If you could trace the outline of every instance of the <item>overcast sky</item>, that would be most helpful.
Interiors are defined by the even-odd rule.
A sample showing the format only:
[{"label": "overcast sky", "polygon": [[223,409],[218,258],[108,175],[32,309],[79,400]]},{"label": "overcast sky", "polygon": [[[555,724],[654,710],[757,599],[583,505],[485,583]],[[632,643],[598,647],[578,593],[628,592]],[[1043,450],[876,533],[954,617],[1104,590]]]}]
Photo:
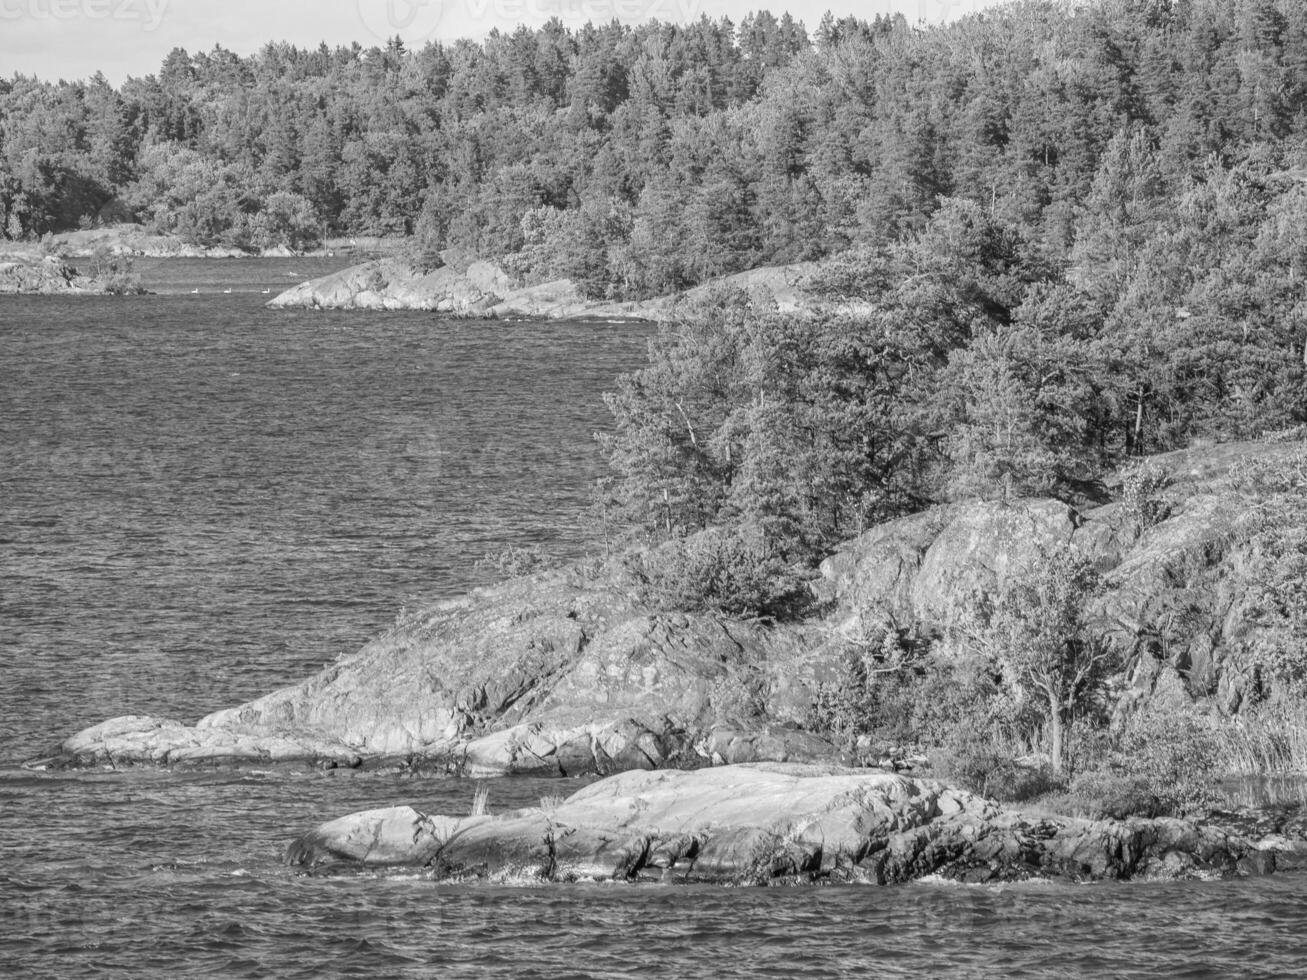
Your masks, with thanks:
[{"label": "overcast sky", "polygon": [[154,74],[169,50],[208,51],[216,45],[247,55],[273,39],[305,46],[350,44],[353,40],[369,47],[397,34],[412,46],[428,39],[480,38],[493,28],[509,28],[522,23],[536,27],[555,15],[573,28],[588,21],[636,23],[653,18],[675,22],[727,15],[737,22],[749,11],[764,8],[778,15],[787,9],[811,30],[825,10],[864,17],[901,10],[911,21],[938,22],[993,4],[994,0],[782,0],[770,4],[764,0],[0,0],[0,78],[22,72],[50,80],[84,78],[99,70],[115,85],[129,75]]}]

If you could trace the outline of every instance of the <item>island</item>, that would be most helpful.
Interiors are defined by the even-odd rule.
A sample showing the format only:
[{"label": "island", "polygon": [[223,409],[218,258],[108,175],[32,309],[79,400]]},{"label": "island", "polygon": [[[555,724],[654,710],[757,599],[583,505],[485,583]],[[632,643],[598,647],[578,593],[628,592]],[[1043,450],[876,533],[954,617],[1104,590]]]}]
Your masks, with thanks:
[{"label": "island", "polygon": [[[1037,498],[945,504],[871,528],[827,557],[810,583],[812,614],[788,622],[671,607],[643,589],[632,557],[544,569],[410,612],[388,632],[304,682],[188,723],[136,715],[109,720],[68,738],[44,765],[98,766],[305,763],[328,767],[384,767],[457,776],[610,774],[552,809],[472,819],[388,809],[344,818],[306,835],[289,852],[296,864],[347,861],[429,866],[454,874],[639,877],[670,868],[708,880],[760,880],[785,874],[892,881],[938,872],[978,880],[1036,876],[1092,878],[1181,873],[1250,873],[1297,867],[1304,843],[1295,809],[1253,814],[1194,803],[1183,787],[1082,780],[1077,795],[1049,780],[1049,757],[987,761],[922,757],[843,725],[831,697],[859,690],[869,668],[912,672],[907,637],[946,634],[976,603],[1020,580],[1053,549],[1072,545],[1101,570],[1104,586],[1086,600],[1085,627],[1117,667],[1109,710],[1121,718],[1151,709],[1182,718],[1194,711],[1233,714],[1261,683],[1248,654],[1268,624],[1254,613],[1262,583],[1242,572],[1265,542],[1265,524],[1239,518],[1273,502],[1250,495],[1248,472],[1297,472],[1307,454],[1301,433],[1180,451],[1149,458],[1155,488],[1141,526],[1138,505]],[[1161,647],[1150,625],[1182,608],[1191,614]],[[1198,774],[1209,790],[1225,773]]]}]

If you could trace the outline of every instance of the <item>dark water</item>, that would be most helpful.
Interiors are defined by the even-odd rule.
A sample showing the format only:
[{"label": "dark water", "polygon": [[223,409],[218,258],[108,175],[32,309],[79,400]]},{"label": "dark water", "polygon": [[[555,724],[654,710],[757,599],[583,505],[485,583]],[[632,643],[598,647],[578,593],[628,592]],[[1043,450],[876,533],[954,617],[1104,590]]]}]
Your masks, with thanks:
[{"label": "dark water", "polygon": [[[599,393],[643,356],[645,330],[588,325],[445,323],[426,315],[265,312],[262,290],[325,269],[286,262],[171,262],[140,269],[164,295],[141,299],[0,299],[0,884],[0,975],[68,977],[565,976],[1295,976],[1307,973],[1307,882],[1301,878],[1115,886],[724,889],[595,885],[560,888],[437,885],[417,875],[302,877],[279,864],[286,841],[320,820],[365,807],[405,802],[436,812],[466,812],[476,785],[463,781],[299,769],[32,773],[17,767],[75,729],[118,713],[157,713],[189,720],[296,680],[387,627],[401,606],[460,592],[482,577],[472,564],[482,553],[516,543],[577,555],[595,539],[583,516],[599,462],[590,434],[607,423]],[[491,783],[491,807],[526,805],[573,785],[515,778]]]},{"label": "dark water", "polygon": [[[601,467],[592,433],[608,423],[600,392],[643,355],[644,329],[596,325],[442,322],[429,315],[264,311],[262,293],[183,295],[130,299],[8,298],[0,302],[0,636],[11,686],[0,698],[0,760],[16,761],[47,749],[51,735],[121,712],[194,715],[241,701],[310,673],[388,626],[402,606],[461,592],[485,574],[472,567],[484,554],[511,545],[536,545],[562,555],[579,554],[595,534],[586,524],[591,484]],[[251,275],[242,259],[178,263],[212,277],[226,270],[239,285]]]}]

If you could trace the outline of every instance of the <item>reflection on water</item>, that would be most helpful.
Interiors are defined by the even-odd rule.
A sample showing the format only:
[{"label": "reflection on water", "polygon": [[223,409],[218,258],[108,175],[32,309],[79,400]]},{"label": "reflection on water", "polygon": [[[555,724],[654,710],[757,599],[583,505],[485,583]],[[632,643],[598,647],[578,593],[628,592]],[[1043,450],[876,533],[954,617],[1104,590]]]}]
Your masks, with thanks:
[{"label": "reflection on water", "polygon": [[1275,776],[1247,776],[1223,780],[1219,789],[1232,806],[1245,807],[1261,807],[1287,805],[1307,806],[1307,776],[1295,775]]}]

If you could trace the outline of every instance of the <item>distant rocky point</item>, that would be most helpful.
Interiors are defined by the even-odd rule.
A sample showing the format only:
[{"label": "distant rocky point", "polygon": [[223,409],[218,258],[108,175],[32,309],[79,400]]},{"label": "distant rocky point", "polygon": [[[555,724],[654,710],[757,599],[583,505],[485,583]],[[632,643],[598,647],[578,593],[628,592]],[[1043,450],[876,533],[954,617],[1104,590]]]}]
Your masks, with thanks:
[{"label": "distant rocky point", "polygon": [[54,256],[36,258],[23,255],[15,256],[0,255],[0,294],[51,295],[90,295],[131,294],[144,292],[133,277],[115,274],[101,277],[83,275],[64,260]]},{"label": "distant rocky point", "polygon": [[447,265],[433,271],[423,271],[396,257],[366,262],[299,285],[274,298],[268,305],[275,308],[394,310],[427,310],[453,317],[477,317],[507,319],[578,319],[656,321],[667,319],[678,303],[697,298],[716,288],[734,288],[749,291],[764,289],[782,312],[793,311],[813,302],[802,288],[802,282],[816,267],[812,263],[760,268],[715,280],[682,293],[640,301],[620,302],[586,299],[571,279],[518,288],[498,265],[480,260],[463,268]]},{"label": "distant rocky point", "polygon": [[309,250],[295,250],[283,245],[259,249],[242,248],[232,245],[203,245],[186,241],[177,235],[157,233],[140,224],[125,222],[63,232],[49,236],[39,244],[8,243],[5,252],[36,259],[47,252],[65,259],[85,258],[100,254],[116,257],[225,259],[232,258],[286,258],[307,255],[360,255],[388,254],[404,247],[405,239],[372,237],[331,239]]}]

